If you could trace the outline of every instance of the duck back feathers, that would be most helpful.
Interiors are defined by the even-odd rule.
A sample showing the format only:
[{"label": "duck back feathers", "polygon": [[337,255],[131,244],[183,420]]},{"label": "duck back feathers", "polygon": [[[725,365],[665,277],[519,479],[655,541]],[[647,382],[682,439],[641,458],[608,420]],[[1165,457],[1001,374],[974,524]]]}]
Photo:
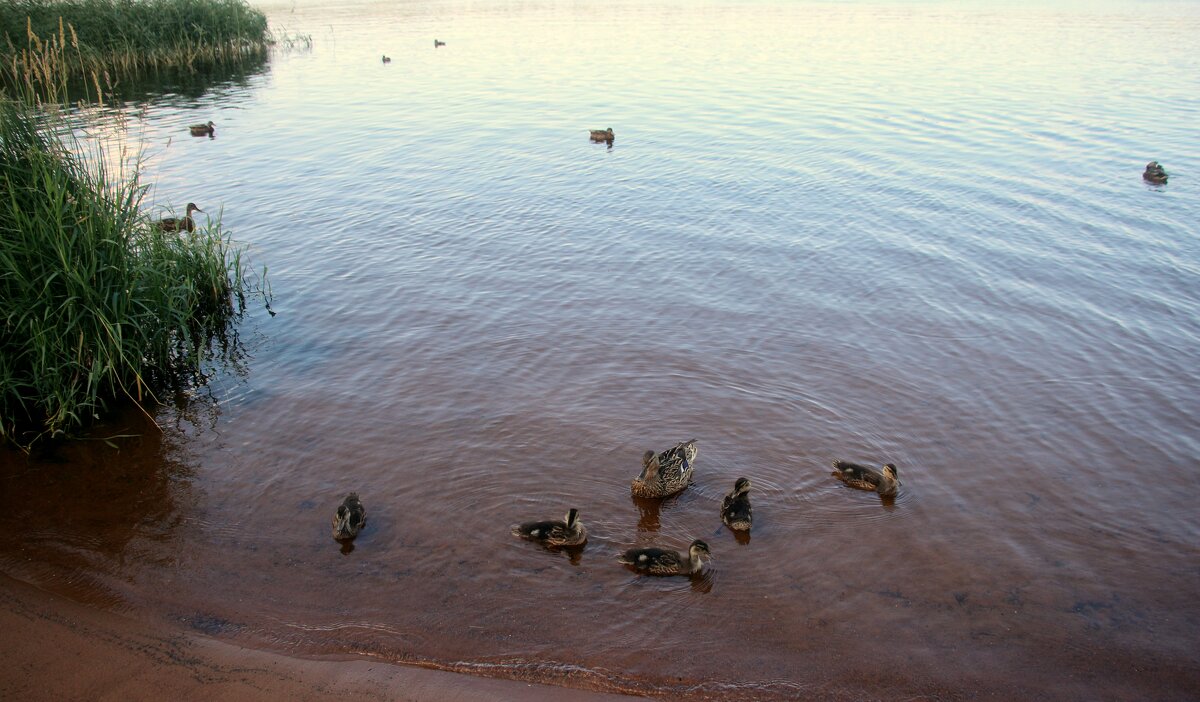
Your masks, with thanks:
[{"label": "duck back feathers", "polygon": [[338,506],[332,521],[332,535],[335,540],[354,539],[365,524],[365,508],[356,492],[351,492],[346,496],[341,505]]}]

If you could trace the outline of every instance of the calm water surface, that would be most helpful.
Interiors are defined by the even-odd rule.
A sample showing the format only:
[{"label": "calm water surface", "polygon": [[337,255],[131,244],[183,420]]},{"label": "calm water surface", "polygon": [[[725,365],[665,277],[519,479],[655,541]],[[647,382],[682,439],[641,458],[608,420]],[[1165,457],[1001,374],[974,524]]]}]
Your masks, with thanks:
[{"label": "calm water surface", "polygon": [[[185,407],[160,412],[161,434],[131,419],[102,430],[142,436],[70,448],[61,464],[4,454],[0,568],[30,582],[147,619],[170,619],[240,643],[305,655],[357,655],[592,688],[719,698],[1188,699],[1200,688],[1200,520],[1193,493],[1200,457],[1200,5],[1188,2],[583,2],[306,2],[267,7],[274,28],[313,34],[313,49],[277,53],[261,73],[194,98],[175,93],[131,105],[156,208],[198,202],[268,267],[277,317],[255,308],[240,331],[250,353]],[[633,501],[628,492],[643,450],[698,439],[696,485],[660,505]],[[698,579],[640,579],[614,561],[630,545],[684,546],[698,536],[713,548],[711,568]],[[592,538],[581,554],[552,553],[508,536],[510,523],[558,516],[578,506]],[[897,465],[904,486],[894,503],[844,487],[828,475],[833,458]],[[718,503],[740,474],[754,479],[755,531],[744,544],[719,523]],[[331,511],[348,490],[362,494],[370,521],[348,553],[328,537]],[[1167,186],[1144,184],[1139,173],[1154,158],[1173,174]],[[216,139],[190,139],[184,126],[213,119]],[[588,142],[587,128],[616,130],[613,147]]]}]

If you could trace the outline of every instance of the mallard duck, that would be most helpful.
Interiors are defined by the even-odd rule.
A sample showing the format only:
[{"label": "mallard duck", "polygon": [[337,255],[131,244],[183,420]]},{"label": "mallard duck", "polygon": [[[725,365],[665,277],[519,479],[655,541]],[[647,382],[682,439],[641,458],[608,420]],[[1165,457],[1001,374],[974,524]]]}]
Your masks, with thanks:
[{"label": "mallard duck", "polygon": [[211,120],[204,124],[189,125],[189,129],[192,136],[211,136],[214,134],[215,126]]},{"label": "mallard duck", "polygon": [[870,467],[844,461],[836,460],[832,463],[835,470],[831,474],[851,487],[877,492],[880,496],[895,496],[900,483],[897,476],[897,470],[894,464],[885,464],[880,471]]},{"label": "mallard duck", "polygon": [[741,477],[736,480],[733,490],[724,498],[721,509],[721,517],[723,522],[732,529],[736,531],[750,531],[752,524],[752,509],[748,494],[751,487],[751,481],[747,478]]},{"label": "mallard duck", "polygon": [[192,232],[195,230],[195,223],[191,213],[196,212],[204,212],[194,203],[189,202],[186,209],[187,214],[182,218],[171,217],[160,220],[158,224],[162,231],[173,232],[183,231]]},{"label": "mallard duck", "polygon": [[550,521],[528,522],[512,527],[511,533],[516,536],[536,541],[546,546],[578,546],[584,544],[587,539],[587,530],[578,517],[578,510],[572,507],[561,521]]},{"label": "mallard duck", "polygon": [[654,548],[640,548],[627,550],[618,558],[619,562],[634,567],[638,572],[653,575],[694,575],[700,572],[704,563],[711,555],[708,545],[702,540],[697,539],[690,544],[686,558],[678,552]]},{"label": "mallard duck", "polygon": [[665,497],[681,491],[690,484],[694,469],[694,461],[699,453],[694,439],[680,444],[658,454],[651,450],[646,451],[643,457],[643,468],[639,476],[632,481],[631,488],[632,494],[637,497],[650,498]]},{"label": "mallard duck", "polygon": [[386,64],[391,62],[391,58],[383,54],[382,59],[382,63]]},{"label": "mallard duck", "polygon": [[342,504],[338,506],[332,521],[332,535],[335,540],[354,539],[365,524],[365,508],[356,492],[351,492],[345,498]]},{"label": "mallard duck", "polygon": [[435,48],[446,45],[447,44],[443,41],[437,40],[435,37],[434,42],[434,44]]},{"label": "mallard duck", "polygon": [[614,140],[615,136],[612,128],[611,127],[606,130],[590,130],[590,136],[591,140],[599,142],[603,141],[606,142],[610,142]]},{"label": "mallard duck", "polygon": [[1168,179],[1168,175],[1164,168],[1156,161],[1148,163],[1142,177],[1148,181],[1153,183],[1160,184],[1166,183]]}]

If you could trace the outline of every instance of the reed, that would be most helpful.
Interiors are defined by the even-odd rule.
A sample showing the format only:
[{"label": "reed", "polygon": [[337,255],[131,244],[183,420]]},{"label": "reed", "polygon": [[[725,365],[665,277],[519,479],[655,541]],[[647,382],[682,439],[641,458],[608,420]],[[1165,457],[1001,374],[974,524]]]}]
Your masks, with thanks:
[{"label": "reed", "polygon": [[115,78],[165,70],[204,70],[211,67],[265,56],[273,40],[264,14],[241,0],[10,0],[0,3],[0,79],[10,85],[20,85],[31,76],[57,75],[63,79],[108,73]]},{"label": "reed", "polygon": [[0,438],[26,447],[41,437],[75,433],[115,404],[129,399],[146,408],[163,392],[195,383],[243,308],[250,283],[242,254],[216,224],[182,234],[164,232],[141,210],[146,188],[140,184],[136,167],[108,166],[101,143],[82,145],[63,116],[39,99],[0,98]]}]

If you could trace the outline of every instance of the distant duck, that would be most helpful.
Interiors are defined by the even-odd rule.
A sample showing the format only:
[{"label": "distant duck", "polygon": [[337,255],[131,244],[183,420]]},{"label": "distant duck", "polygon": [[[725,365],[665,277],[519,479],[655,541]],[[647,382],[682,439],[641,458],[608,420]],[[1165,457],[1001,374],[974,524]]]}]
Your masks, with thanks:
[{"label": "distant duck", "polygon": [[447,44],[443,41],[439,41],[441,40],[434,39],[434,44],[435,48],[446,45]]},{"label": "distant duck", "polygon": [[698,454],[695,439],[678,444],[658,454],[651,450],[646,451],[643,457],[643,470],[631,483],[631,492],[635,497],[650,498],[666,497],[684,489],[690,484],[694,470],[694,462]]},{"label": "distant duck", "polygon": [[382,63],[386,64],[391,62],[392,60],[391,58],[383,54],[382,59]]},{"label": "distant duck", "polygon": [[546,546],[578,546],[584,544],[587,540],[587,530],[578,518],[578,509],[571,508],[562,521],[551,521],[529,522],[512,527],[511,533],[516,536],[536,541]]},{"label": "distant duck", "polygon": [[356,492],[350,492],[338,507],[332,521],[332,537],[336,540],[346,540],[355,538],[365,523],[365,508]]},{"label": "distant duck", "polygon": [[845,482],[848,486],[859,489],[877,492],[880,496],[895,496],[900,483],[897,476],[897,470],[894,464],[885,464],[880,471],[870,467],[844,461],[836,460],[833,463],[834,470],[832,475]]},{"label": "distant duck", "polygon": [[170,217],[162,219],[158,223],[161,230],[167,232],[177,232],[182,231],[193,232],[195,229],[195,223],[191,213],[196,212],[204,212],[194,203],[189,202],[186,209],[186,215],[181,218]]},{"label": "distant duck", "polygon": [[733,490],[724,498],[721,509],[721,517],[723,522],[732,529],[736,531],[750,531],[752,524],[752,509],[749,498],[749,491],[751,487],[751,482],[748,478],[742,477],[736,480]]},{"label": "distant duck", "polygon": [[711,557],[709,547],[704,541],[697,539],[690,544],[687,556],[682,555],[678,552],[654,548],[640,548],[627,550],[619,557],[618,562],[634,567],[639,573],[662,576],[681,575],[691,576],[700,572],[705,561]]},{"label": "distant duck", "polygon": [[616,138],[613,130],[611,127],[605,130],[590,130],[590,140],[598,142],[611,142]]},{"label": "distant duck", "polygon": [[192,136],[213,136],[215,132],[215,128],[214,124],[211,120],[204,124],[189,125],[189,131]]},{"label": "distant duck", "polygon": [[1151,161],[1147,165],[1142,177],[1149,182],[1159,184],[1165,184],[1168,179],[1168,175],[1164,168],[1156,161]]}]

